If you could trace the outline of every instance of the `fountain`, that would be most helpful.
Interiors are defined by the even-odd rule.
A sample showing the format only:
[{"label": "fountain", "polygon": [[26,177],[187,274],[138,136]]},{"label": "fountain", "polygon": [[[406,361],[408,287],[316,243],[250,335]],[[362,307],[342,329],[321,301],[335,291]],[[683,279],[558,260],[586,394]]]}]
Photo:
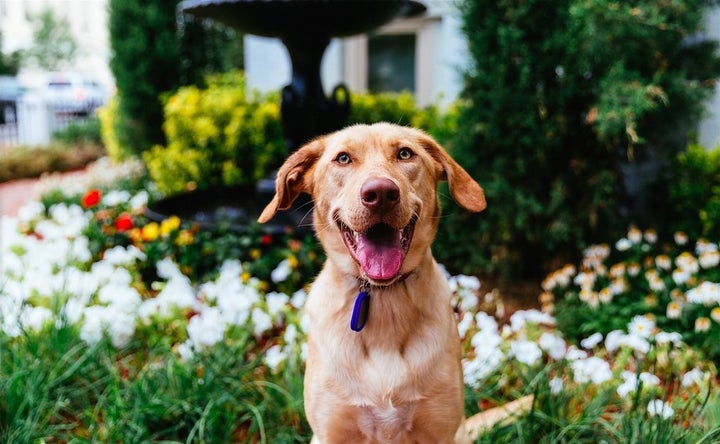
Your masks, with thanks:
[{"label": "fountain", "polygon": [[[348,36],[368,32],[379,27],[397,17],[417,15],[426,9],[422,4],[413,0],[184,0],[177,6],[180,12],[214,20],[245,33],[281,39],[289,54],[292,67],[292,76],[289,84],[282,89],[281,116],[286,147],[291,152],[316,136],[337,130],[345,125],[350,111],[350,96],[346,86],[341,84],[334,88],[330,97],[326,97],[321,81],[320,68],[322,57],[332,38]],[[184,219],[211,225],[219,218],[229,219],[233,228],[241,228],[255,219],[274,192],[274,179],[270,178],[259,182],[256,190],[225,188],[200,191],[173,196],[151,204],[147,212],[150,218],[161,218],[174,213]],[[303,220],[308,210],[306,201],[301,200],[292,208],[279,214],[265,226],[272,232],[281,231],[287,227],[310,226]]]}]

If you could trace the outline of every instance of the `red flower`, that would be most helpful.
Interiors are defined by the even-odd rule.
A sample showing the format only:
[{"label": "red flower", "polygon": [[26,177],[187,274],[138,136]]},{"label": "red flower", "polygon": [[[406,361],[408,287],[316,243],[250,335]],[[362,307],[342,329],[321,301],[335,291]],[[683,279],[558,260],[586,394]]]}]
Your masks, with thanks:
[{"label": "red flower", "polygon": [[260,242],[263,245],[271,245],[273,240],[273,239],[272,235],[268,234],[266,234],[261,237]]},{"label": "red flower", "polygon": [[102,196],[101,191],[96,189],[92,189],[87,192],[81,199],[81,203],[84,208],[91,208],[99,204]]},{"label": "red flower", "polygon": [[115,228],[120,232],[124,232],[129,230],[134,227],[134,223],[132,218],[130,214],[126,213],[122,213],[115,221]]}]

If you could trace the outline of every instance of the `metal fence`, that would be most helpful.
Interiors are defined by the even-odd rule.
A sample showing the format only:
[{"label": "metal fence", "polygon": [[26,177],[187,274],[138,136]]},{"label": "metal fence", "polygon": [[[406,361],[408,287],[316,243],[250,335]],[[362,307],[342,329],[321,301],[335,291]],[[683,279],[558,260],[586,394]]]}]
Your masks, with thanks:
[{"label": "metal fence", "polygon": [[70,103],[55,102],[51,103],[40,95],[27,95],[16,101],[0,101],[0,153],[17,146],[35,146],[49,143],[54,133],[67,127],[70,123],[92,116],[97,108],[103,105],[99,102],[80,110],[75,105]]}]

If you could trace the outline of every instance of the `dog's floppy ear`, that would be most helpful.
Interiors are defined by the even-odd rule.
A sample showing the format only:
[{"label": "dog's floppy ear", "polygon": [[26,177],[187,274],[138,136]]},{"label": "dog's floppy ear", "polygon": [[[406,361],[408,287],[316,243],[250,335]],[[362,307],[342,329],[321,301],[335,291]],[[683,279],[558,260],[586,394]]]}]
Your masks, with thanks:
[{"label": "dog's floppy ear", "polygon": [[272,200],[265,208],[257,220],[261,223],[266,222],[272,218],[278,210],[288,209],[301,192],[309,192],[310,188],[307,179],[308,175],[308,171],[312,168],[324,149],[324,138],[319,138],[305,145],[296,151],[283,163],[278,172],[276,179],[276,192]]},{"label": "dog's floppy ear", "polygon": [[462,207],[473,212],[479,212],[485,209],[486,203],[484,192],[480,185],[431,137],[425,136],[423,139],[423,144],[425,148],[430,154],[442,167],[442,174],[440,179],[448,181],[450,193],[455,201]]}]

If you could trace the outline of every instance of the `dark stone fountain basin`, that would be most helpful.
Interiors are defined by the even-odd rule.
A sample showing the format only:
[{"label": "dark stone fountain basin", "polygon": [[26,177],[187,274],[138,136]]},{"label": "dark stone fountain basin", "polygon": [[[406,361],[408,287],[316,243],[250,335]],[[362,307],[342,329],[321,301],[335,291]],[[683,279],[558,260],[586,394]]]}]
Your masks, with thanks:
[{"label": "dark stone fountain basin", "polygon": [[405,0],[302,0],[298,1],[288,0],[271,1],[267,0],[187,0],[180,3],[179,8],[184,12],[214,20],[247,33],[261,36],[282,38],[311,35],[334,36],[341,37],[364,33],[382,26],[395,17],[401,15],[410,15],[415,12],[424,10],[424,6],[417,2]]},{"label": "dark stone fountain basin", "polygon": [[[225,227],[236,232],[243,232],[251,225],[255,223],[264,206],[268,203],[266,196],[260,196],[255,186],[241,186],[229,187],[224,186],[200,190],[196,190],[167,197],[152,203],[145,210],[145,214],[150,220],[161,221],[172,215],[178,216],[184,221],[197,224],[202,228],[210,228]],[[296,232],[309,232],[312,228],[312,219],[309,214],[311,208],[309,200],[306,196],[300,196],[305,206],[299,206],[296,211],[292,210],[279,212],[271,221],[263,225],[263,229],[268,233],[277,234],[285,232],[289,226]]]}]

